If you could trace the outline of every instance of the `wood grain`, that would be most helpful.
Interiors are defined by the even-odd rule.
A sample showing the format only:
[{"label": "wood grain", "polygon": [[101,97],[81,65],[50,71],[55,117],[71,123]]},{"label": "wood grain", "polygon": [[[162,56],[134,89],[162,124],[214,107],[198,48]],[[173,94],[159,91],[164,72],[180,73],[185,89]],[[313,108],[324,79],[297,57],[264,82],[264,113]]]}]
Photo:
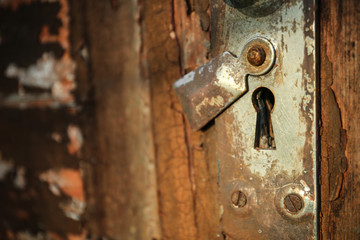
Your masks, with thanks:
[{"label": "wood grain", "polygon": [[359,42],[360,38],[359,28],[360,24],[360,4],[357,0],[333,1],[321,1],[319,5],[320,9],[320,60],[321,120],[322,124],[321,137],[321,176],[320,180],[321,188],[321,239],[360,239],[360,202],[359,198],[360,190],[360,170],[359,166],[360,158],[360,151],[357,145],[360,140],[360,126],[359,122],[360,112],[360,86],[359,82],[360,68],[359,58],[360,54]]},{"label": "wood grain", "polygon": [[[81,113],[81,121],[85,136],[84,159],[83,166],[88,200],[87,213],[85,220],[88,233],[92,239],[104,238],[115,239],[151,239],[160,238],[158,217],[154,151],[151,128],[150,93],[148,81],[141,76],[141,38],[139,20],[139,7],[136,1],[119,1],[117,6],[115,2],[107,1],[94,1],[72,1],[72,26],[73,54],[77,60],[78,70],[77,78],[81,89],[78,94],[79,99],[83,105]],[[88,57],[84,56],[84,51],[88,52]]]},{"label": "wood grain", "polygon": [[159,199],[159,207],[163,239],[216,239],[219,232],[218,222],[217,171],[215,148],[210,140],[213,135],[211,129],[204,132],[193,132],[189,127],[181,108],[172,89],[172,84],[185,73],[192,70],[207,61],[208,47],[208,4],[204,1],[190,1],[178,0],[170,1],[156,0],[151,2],[143,1],[142,19],[144,58],[144,71],[150,82],[153,130],[155,145],[155,153],[157,164],[157,176]]}]

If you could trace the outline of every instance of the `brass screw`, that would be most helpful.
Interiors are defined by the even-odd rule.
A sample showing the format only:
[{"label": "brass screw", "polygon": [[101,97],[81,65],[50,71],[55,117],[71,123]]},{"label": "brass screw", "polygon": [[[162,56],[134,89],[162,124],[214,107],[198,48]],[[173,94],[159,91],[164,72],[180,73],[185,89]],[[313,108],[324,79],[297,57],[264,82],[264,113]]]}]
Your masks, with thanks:
[{"label": "brass screw", "polygon": [[248,51],[247,58],[249,63],[254,66],[259,66],[263,64],[266,58],[266,54],[264,50],[261,46],[254,46]]},{"label": "brass screw", "polygon": [[243,192],[239,191],[234,191],[236,192],[232,193],[231,198],[232,203],[234,207],[238,208],[243,207],[245,206],[247,202],[247,198],[245,194]]},{"label": "brass screw", "polygon": [[285,208],[291,213],[295,214],[299,212],[303,207],[303,202],[300,196],[296,194],[290,194],[285,197],[284,202]]}]

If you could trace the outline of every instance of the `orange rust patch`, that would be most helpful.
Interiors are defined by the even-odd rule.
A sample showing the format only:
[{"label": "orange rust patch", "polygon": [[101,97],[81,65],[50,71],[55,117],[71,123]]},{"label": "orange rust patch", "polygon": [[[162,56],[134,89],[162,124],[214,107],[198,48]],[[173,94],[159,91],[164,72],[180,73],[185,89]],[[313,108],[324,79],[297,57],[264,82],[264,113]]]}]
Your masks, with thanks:
[{"label": "orange rust patch", "polygon": [[67,146],[68,150],[68,152],[72,155],[77,154],[78,156],[82,153],[80,151],[83,144],[83,139],[82,134],[79,128],[80,127],[78,127],[74,125],[69,125],[67,131],[70,141]]},{"label": "orange rust patch", "polygon": [[49,170],[39,175],[40,180],[47,182],[51,191],[56,195],[58,195],[58,190],[65,194],[75,199],[83,202],[85,200],[84,193],[83,182],[80,170],[68,169],[62,169],[58,170]]}]

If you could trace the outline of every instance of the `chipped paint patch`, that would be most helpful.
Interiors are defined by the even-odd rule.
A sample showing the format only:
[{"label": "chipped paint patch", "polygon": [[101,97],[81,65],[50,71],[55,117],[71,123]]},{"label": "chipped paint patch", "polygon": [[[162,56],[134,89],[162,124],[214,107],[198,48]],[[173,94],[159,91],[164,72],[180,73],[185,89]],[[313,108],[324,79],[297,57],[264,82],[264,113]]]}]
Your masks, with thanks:
[{"label": "chipped paint patch", "polygon": [[72,198],[68,200],[60,203],[59,207],[63,210],[65,215],[70,218],[74,220],[80,220],[81,216],[84,212],[86,206],[84,193],[83,182],[80,170],[68,169],[62,169],[58,170],[49,170],[40,174],[39,177],[40,180],[49,183],[49,189],[53,194],[60,197],[62,193]]},{"label": "chipped paint patch", "polygon": [[86,203],[82,201],[80,201],[74,198],[61,202],[60,201],[59,207],[63,210],[65,215],[69,218],[74,219],[72,220],[79,221],[81,218],[81,216],[84,212],[86,205]]},{"label": "chipped paint patch", "polygon": [[224,64],[217,70],[216,74],[218,81],[216,84],[220,86],[225,88],[228,91],[233,93],[235,88],[236,90],[238,87],[236,83],[235,82],[234,75],[234,71],[232,67]]},{"label": "chipped paint patch", "polygon": [[[33,65],[32,65],[27,68],[23,68],[19,67],[14,63],[9,64],[9,65],[5,71],[5,75],[9,78],[18,78],[21,89],[23,85],[24,86],[40,88],[46,90],[51,90],[51,95],[50,97],[64,104],[73,102],[74,100],[71,92],[75,89],[76,85],[74,81],[74,77],[75,63],[70,59],[66,57],[59,60],[55,59],[52,53],[43,53],[42,57]],[[26,95],[26,92],[22,92],[21,95]]]},{"label": "chipped paint patch", "polygon": [[44,89],[50,89],[56,81],[58,81],[60,77],[55,71],[55,63],[56,61],[52,53],[44,53],[42,57],[38,60],[37,60],[36,64],[32,65],[27,68],[20,68],[14,63],[9,64],[5,72],[5,76],[9,78],[17,78],[19,81],[19,83],[25,86],[36,87]]},{"label": "chipped paint patch", "polygon": [[300,180],[301,185],[304,187],[304,191],[307,192],[309,192],[311,190],[307,183],[303,180]]},{"label": "chipped paint patch", "polygon": [[0,154],[0,181],[5,179],[7,174],[11,171],[12,171],[14,167],[14,163],[12,161],[3,159],[1,155],[1,152]]},{"label": "chipped paint patch", "polygon": [[[19,68],[16,63],[9,64],[4,74],[9,78],[17,78],[19,81],[19,88],[18,93],[10,94],[3,99],[1,105],[5,107],[23,108],[34,107],[49,107],[56,108],[62,105],[73,106],[75,101],[72,91],[76,88],[75,78],[74,74],[75,70],[75,63],[70,56],[69,26],[70,22],[68,1],[64,0],[44,0],[41,2],[57,2],[61,5],[57,17],[62,23],[58,30],[58,35],[51,35],[48,25],[43,26],[39,36],[39,40],[42,44],[57,43],[63,48],[64,52],[63,56],[59,59],[55,59],[52,53],[45,52],[37,62],[26,68]],[[10,7],[15,10],[22,4],[29,4],[35,1],[18,0],[8,1],[2,0],[1,7]],[[28,93],[24,90],[23,86],[33,87],[43,89],[44,93],[38,94]]]},{"label": "chipped paint patch", "polygon": [[306,36],[305,39],[305,43],[307,54],[309,57],[312,53],[313,55],[314,49],[314,39],[308,36]]},{"label": "chipped paint patch", "polygon": [[62,169],[58,170],[49,170],[40,174],[39,179],[49,184],[49,188],[55,195],[60,196],[61,192],[71,197],[80,201],[84,201],[83,181],[80,170],[68,169]]},{"label": "chipped paint patch", "polygon": [[200,116],[201,114],[201,109],[206,106],[210,105],[211,106],[216,106],[220,107],[224,106],[224,100],[222,96],[216,96],[218,97],[213,97],[210,99],[206,97],[205,97],[201,103],[196,106],[196,111]]},{"label": "chipped paint patch", "polygon": [[25,189],[26,185],[26,179],[25,177],[26,171],[25,167],[18,167],[16,171],[16,176],[14,180],[14,184],[15,188],[22,190]]},{"label": "chipped paint patch", "polygon": [[67,146],[68,150],[68,152],[72,155],[77,154],[78,156],[81,155],[81,148],[83,144],[83,137],[81,131],[79,127],[75,125],[69,125],[67,129],[67,133],[70,140],[70,141]]},{"label": "chipped paint patch", "polygon": [[191,72],[187,74],[183,77],[174,83],[174,88],[179,88],[180,86],[188,84],[188,83],[193,81],[195,76],[195,72]]}]

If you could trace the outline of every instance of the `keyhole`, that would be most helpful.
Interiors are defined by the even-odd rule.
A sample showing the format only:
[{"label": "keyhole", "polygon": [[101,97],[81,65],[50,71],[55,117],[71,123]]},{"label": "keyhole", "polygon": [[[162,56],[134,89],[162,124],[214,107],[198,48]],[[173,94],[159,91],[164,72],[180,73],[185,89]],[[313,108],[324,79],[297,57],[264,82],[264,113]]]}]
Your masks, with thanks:
[{"label": "keyhole", "polygon": [[275,99],[273,93],[268,89],[264,87],[260,87],[254,91],[252,97],[252,101],[257,113],[255,140],[254,148],[259,149],[276,149],[274,134],[271,119],[271,112],[275,103]]}]

